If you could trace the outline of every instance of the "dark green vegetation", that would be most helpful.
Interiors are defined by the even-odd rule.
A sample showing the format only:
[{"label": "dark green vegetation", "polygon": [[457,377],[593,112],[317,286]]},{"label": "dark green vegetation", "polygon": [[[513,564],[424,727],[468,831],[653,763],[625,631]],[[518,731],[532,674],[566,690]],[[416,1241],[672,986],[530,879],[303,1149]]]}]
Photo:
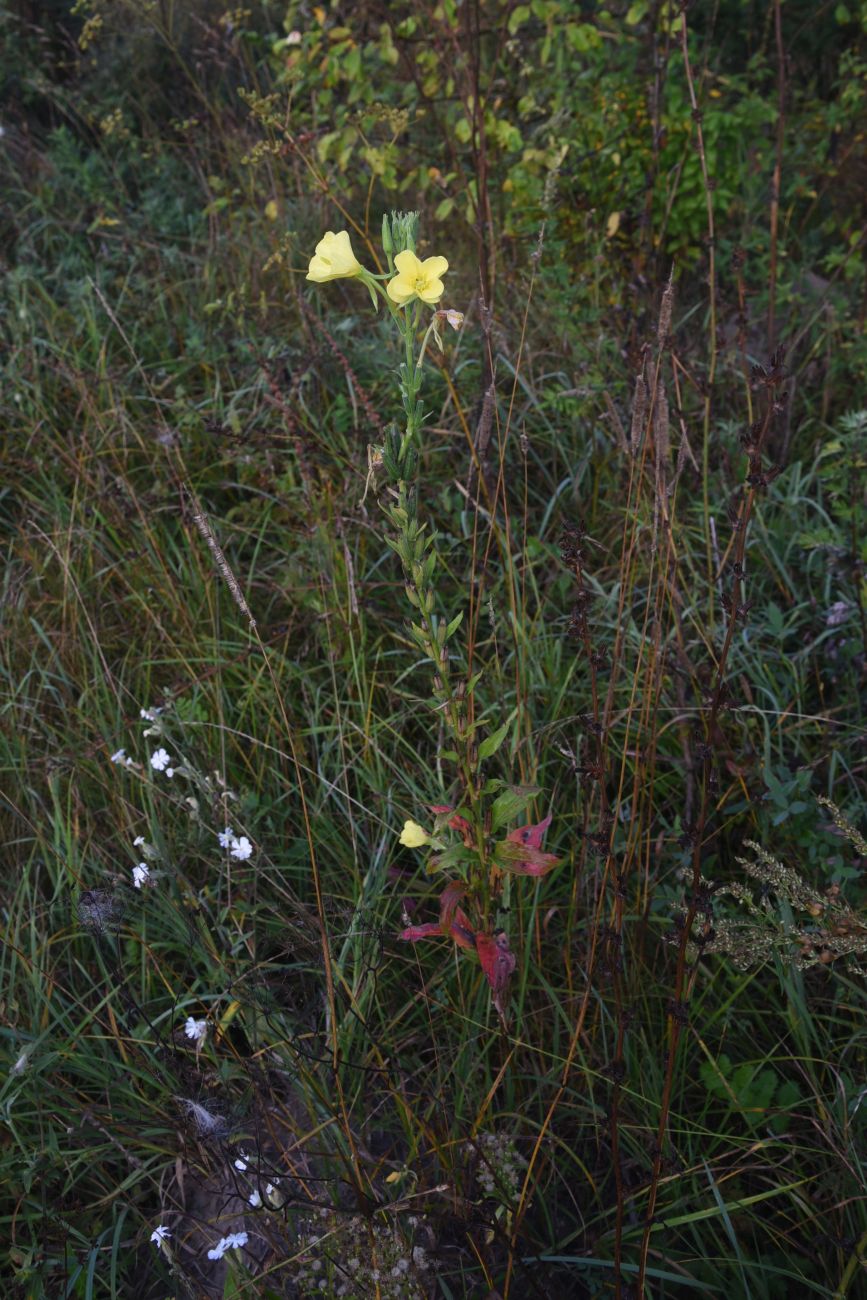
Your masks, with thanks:
[{"label": "dark green vegetation", "polygon": [[[308,4],[23,0],[0,12],[0,255],[2,259],[0,777],[5,942],[0,959],[2,1293],[21,1297],[622,1295],[831,1296],[866,1295],[863,838],[867,817],[864,714],[867,437],[864,204],[867,169],[867,6],[701,1],[686,16],[667,3]],[[511,721],[485,776],[540,788],[528,820],[554,813],[545,847],[563,860],[544,880],[512,880],[508,933],[517,961],[503,1030],[477,962],[446,940],[399,944],[405,908],[417,924],[436,919],[437,882],[397,835],[455,794],[429,666],[418,661],[398,559],[388,550],[367,451],[398,412],[395,336],[356,283],[305,284],[307,260],[325,229],[351,228],[357,256],[373,267],[382,210],[419,207],[425,252],[449,257],[444,305],[466,312],[465,328],[428,353],[418,508],[439,534],[441,611],[464,611],[452,676],[483,673],[471,697],[481,735]],[[252,631],[193,516],[204,513],[257,623]],[[253,844],[252,857],[234,859],[216,838],[227,824]],[[244,1230],[248,1244],[209,1262],[218,1238]],[[159,746],[175,761],[172,778],[148,762]],[[201,1043],[184,1035],[187,1018],[208,1023]],[[152,877],[139,891],[130,874],[144,860]]]}]

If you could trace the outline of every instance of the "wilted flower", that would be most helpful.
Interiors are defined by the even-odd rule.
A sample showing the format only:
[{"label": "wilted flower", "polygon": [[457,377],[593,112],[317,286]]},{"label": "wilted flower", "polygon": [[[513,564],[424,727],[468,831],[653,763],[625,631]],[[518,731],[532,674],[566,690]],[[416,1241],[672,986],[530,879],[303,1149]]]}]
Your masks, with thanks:
[{"label": "wilted flower", "polygon": [[394,260],[398,273],[386,286],[389,297],[400,306],[405,306],[417,298],[431,305],[439,301],[444,291],[444,286],[440,277],[448,270],[448,261],[443,257],[431,257],[422,262],[415,253],[408,249],[396,255]]},{"label": "wilted flower", "polygon": [[194,1121],[200,1134],[204,1136],[221,1136],[225,1134],[227,1128],[225,1119],[222,1115],[209,1111],[206,1107],[191,1099],[183,1098],[177,1098]]},{"label": "wilted flower", "polygon": [[826,626],[831,627],[839,626],[846,621],[851,607],[847,601],[837,601],[829,608],[826,618]]},{"label": "wilted flower", "polygon": [[235,839],[234,831],[231,827],[227,826],[224,831],[218,833],[218,838],[221,848],[229,848],[233,843]]},{"label": "wilted flower", "polygon": [[111,755],[110,761],[115,764],[121,764],[126,762],[126,753],[124,748],[121,748]]},{"label": "wilted flower", "polygon": [[457,330],[462,326],[464,319],[464,314],[454,309],[448,309],[441,313],[442,316],[453,329]]},{"label": "wilted flower", "polygon": [[118,896],[106,890],[98,888],[84,891],[79,895],[77,907],[79,923],[84,927],[99,934],[116,929],[122,920],[124,908],[123,900]]},{"label": "wilted flower", "polygon": [[408,819],[405,823],[399,839],[400,844],[406,847],[413,848],[417,848],[422,846],[429,842],[430,837],[418,823]]},{"label": "wilted flower", "polygon": [[243,836],[232,841],[231,856],[236,859],[241,861],[249,859],[252,855],[253,847],[248,838]]},{"label": "wilted flower", "polygon": [[339,278],[349,278],[357,276],[364,270],[356,259],[351,246],[350,237],[347,231],[343,230],[336,233],[328,231],[316,246],[315,253],[309,264],[306,280],[322,283]]}]

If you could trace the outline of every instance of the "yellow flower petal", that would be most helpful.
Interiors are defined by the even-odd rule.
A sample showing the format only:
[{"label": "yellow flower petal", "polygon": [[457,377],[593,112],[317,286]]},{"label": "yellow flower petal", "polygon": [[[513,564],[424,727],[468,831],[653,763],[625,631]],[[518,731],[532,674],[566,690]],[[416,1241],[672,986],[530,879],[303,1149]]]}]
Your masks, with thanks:
[{"label": "yellow flower petal", "polygon": [[386,285],[388,296],[399,305],[404,305],[415,296],[415,291],[413,283],[398,275]]},{"label": "yellow flower petal", "polygon": [[446,258],[439,256],[434,256],[426,259],[421,265],[422,274],[428,279],[438,279],[448,270],[449,264]]},{"label": "yellow flower petal", "polygon": [[395,256],[395,264],[399,273],[415,279],[421,265],[420,261],[414,252],[410,250],[404,250]]},{"label": "yellow flower petal", "polygon": [[322,283],[338,278],[349,278],[358,275],[363,269],[353,253],[348,232],[344,230],[336,233],[328,231],[316,246],[314,255],[310,261],[306,280]]},{"label": "yellow flower petal", "polygon": [[448,270],[448,261],[444,257],[438,256],[428,258],[423,262],[410,250],[405,250],[395,256],[395,266],[398,273],[387,285],[387,292],[390,298],[399,305],[405,305],[417,297],[426,303],[431,304],[437,303],[445,290],[440,277]]},{"label": "yellow flower petal", "polygon": [[441,280],[435,278],[426,282],[423,288],[418,289],[418,295],[425,303],[434,304],[439,301],[444,291],[444,286]]},{"label": "yellow flower petal", "polygon": [[429,837],[422,827],[412,820],[406,820],[399,839],[400,844],[406,847],[413,848],[418,848],[429,842]]}]

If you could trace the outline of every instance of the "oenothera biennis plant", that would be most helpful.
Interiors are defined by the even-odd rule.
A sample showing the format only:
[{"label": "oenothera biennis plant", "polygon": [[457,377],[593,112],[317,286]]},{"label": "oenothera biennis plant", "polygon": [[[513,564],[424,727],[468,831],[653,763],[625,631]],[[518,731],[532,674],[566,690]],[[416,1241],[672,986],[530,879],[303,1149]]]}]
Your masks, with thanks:
[{"label": "oenothera biennis plant", "polygon": [[419,518],[417,481],[421,435],[425,420],[421,392],[425,354],[431,336],[443,347],[440,329],[444,322],[460,329],[462,313],[440,307],[449,263],[444,256],[417,256],[418,214],[392,214],[383,218],[382,243],[389,270],[381,275],[369,271],[356,259],[347,230],[325,233],[310,261],[307,279],[320,284],[337,279],[357,279],[366,286],[375,308],[386,307],[400,340],[402,356],[397,374],[403,414],[402,427],[393,421],[387,428],[384,446],[369,448],[369,465],[383,469],[386,484],[380,501],[387,523],[384,540],[398,556],[404,573],[406,596],[415,614],[408,631],[419,652],[433,666],[432,695],[450,735],[451,745],[439,758],[456,766],[456,805],[430,805],[435,820],[429,831],[415,821],[406,821],[399,841],[407,848],[428,850],[427,871],[449,876],[440,896],[438,921],[404,928],[399,938],[410,942],[443,937],[477,956],[492,992],[494,1004],[505,1023],[506,988],[516,962],[506,932],[496,924],[508,906],[511,876],[542,877],[559,861],[542,850],[542,841],[551,819],[507,831],[507,827],[523,814],[540,791],[532,787],[510,786],[498,778],[485,779],[484,764],[496,754],[512,726],[514,715],[484,737],[469,708],[480,677],[453,672],[451,644],[462,620],[462,612],[443,614],[434,583],[439,562],[435,536]]}]

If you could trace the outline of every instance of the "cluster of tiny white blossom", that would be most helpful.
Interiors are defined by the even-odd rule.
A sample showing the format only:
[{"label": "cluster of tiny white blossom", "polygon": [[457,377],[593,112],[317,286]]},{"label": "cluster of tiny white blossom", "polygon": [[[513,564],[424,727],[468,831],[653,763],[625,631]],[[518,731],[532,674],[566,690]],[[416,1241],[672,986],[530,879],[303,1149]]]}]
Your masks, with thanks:
[{"label": "cluster of tiny white blossom", "polygon": [[[323,1209],[318,1219],[303,1220],[299,1226],[297,1273],[293,1279],[304,1296],[321,1295],[351,1299],[377,1294],[384,1300],[423,1300],[429,1293],[427,1252],[421,1245],[408,1246],[404,1235],[395,1223],[370,1222],[358,1216],[345,1220]],[[406,1221],[410,1234],[417,1227],[418,1219],[412,1216]]]},{"label": "cluster of tiny white blossom", "polygon": [[527,1166],[527,1162],[519,1152],[512,1137],[506,1134],[481,1133],[476,1140],[476,1147],[480,1158],[475,1178],[485,1194],[511,1206],[516,1200],[523,1180],[522,1172]]}]

